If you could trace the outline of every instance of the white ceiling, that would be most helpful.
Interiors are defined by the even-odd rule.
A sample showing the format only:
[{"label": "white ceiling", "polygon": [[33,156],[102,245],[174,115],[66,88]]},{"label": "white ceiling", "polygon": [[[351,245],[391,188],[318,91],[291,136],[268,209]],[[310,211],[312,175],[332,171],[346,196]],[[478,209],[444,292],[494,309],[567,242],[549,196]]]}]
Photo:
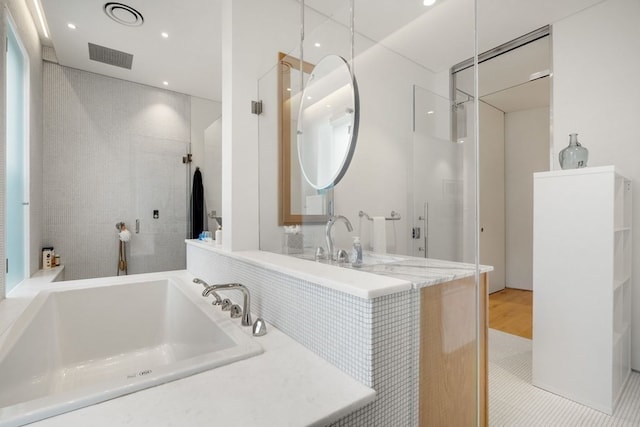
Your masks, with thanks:
[{"label": "white ceiling", "polygon": [[[59,63],[66,66],[214,100],[221,100],[221,35],[220,26],[221,0],[120,0],[141,13],[144,18],[144,25],[137,27],[128,27],[109,19],[102,8],[107,1],[77,0],[41,0],[53,43]],[[133,54],[133,68],[129,70],[89,60],[88,49],[88,42]],[[72,22],[77,28],[73,31],[66,26]],[[170,36],[165,39],[160,35],[166,31]],[[169,82],[167,86],[162,85],[164,81]]]},{"label": "white ceiling", "polygon": [[549,107],[550,103],[550,79],[545,77],[502,90],[482,97],[481,100],[506,113],[545,107]]},{"label": "white ceiling", "polygon": [[[110,20],[103,11],[105,1],[77,0],[41,0],[53,43],[59,62],[63,65],[214,100],[221,100],[221,0],[120,0],[139,11],[145,18],[144,25],[137,27],[127,27]],[[472,56],[474,43],[473,12],[474,0],[441,0],[430,8],[424,7],[421,0],[355,0],[356,31],[434,72],[440,72]],[[478,0],[478,33],[480,50],[484,51],[597,3],[603,0],[549,0],[527,1],[501,0]],[[134,54],[132,71],[88,60],[88,42]],[[305,0],[307,5],[345,25],[349,22],[349,0]],[[291,0],[291,5],[285,0],[273,3],[297,8],[297,0]],[[69,21],[78,26],[75,31],[66,27]],[[164,40],[160,35],[165,30],[170,36]],[[292,46],[283,46],[282,50],[286,51]],[[162,81],[170,82],[168,86],[163,86]]]},{"label": "white ceiling", "polygon": [[[551,67],[551,45],[549,37],[544,37],[479,64],[479,98],[506,113],[550,105],[550,93],[549,78],[533,79],[532,74],[548,75]],[[456,73],[456,82],[457,88],[468,94],[473,94],[474,79],[473,68],[468,68]]]}]

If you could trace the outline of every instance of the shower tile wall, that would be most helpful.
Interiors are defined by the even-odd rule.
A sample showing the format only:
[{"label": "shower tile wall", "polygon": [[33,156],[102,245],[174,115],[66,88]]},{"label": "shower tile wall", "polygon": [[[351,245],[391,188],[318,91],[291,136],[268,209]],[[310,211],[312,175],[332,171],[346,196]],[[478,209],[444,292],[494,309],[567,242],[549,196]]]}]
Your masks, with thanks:
[{"label": "shower tile wall", "polygon": [[[187,172],[181,161],[190,140],[190,100],[188,96],[44,62],[44,184],[43,244],[54,246],[64,265],[66,280],[116,275],[117,271],[118,251],[117,222],[124,221],[134,235],[127,247],[128,274],[186,268],[184,241],[187,224]],[[135,233],[135,220],[140,218],[140,234]],[[153,209],[159,209],[159,219],[153,219]]]}]

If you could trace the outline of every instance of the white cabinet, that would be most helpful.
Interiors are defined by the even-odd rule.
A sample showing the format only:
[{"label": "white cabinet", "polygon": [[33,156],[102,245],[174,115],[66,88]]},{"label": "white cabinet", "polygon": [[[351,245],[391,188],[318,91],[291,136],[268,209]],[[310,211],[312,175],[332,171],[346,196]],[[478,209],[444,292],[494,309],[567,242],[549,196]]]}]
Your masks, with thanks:
[{"label": "white cabinet", "polygon": [[630,372],[631,268],[631,181],[617,173],[613,166],[534,173],[534,193],[533,354],[533,381],[534,385],[611,415]]}]

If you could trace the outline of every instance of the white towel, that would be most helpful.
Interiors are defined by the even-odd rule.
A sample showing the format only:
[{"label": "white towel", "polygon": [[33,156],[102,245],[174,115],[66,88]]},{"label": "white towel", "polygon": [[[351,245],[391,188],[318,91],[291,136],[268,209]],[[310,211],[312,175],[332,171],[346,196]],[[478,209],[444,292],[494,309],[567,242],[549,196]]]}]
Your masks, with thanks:
[{"label": "white towel", "polygon": [[386,221],[385,217],[381,216],[374,216],[372,219],[372,248],[374,253],[379,253],[383,254],[386,253]]}]

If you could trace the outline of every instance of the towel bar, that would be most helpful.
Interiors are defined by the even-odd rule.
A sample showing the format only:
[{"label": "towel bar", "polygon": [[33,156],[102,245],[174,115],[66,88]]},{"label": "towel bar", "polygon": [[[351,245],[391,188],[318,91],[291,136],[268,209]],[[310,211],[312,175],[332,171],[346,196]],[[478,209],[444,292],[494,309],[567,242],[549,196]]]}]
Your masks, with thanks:
[{"label": "towel bar", "polygon": [[[391,211],[390,216],[391,217],[385,217],[385,220],[390,221],[400,220],[401,218],[400,214],[394,211]],[[360,212],[359,210],[359,217],[364,217],[369,220],[372,221],[374,220],[366,213],[361,210]]]}]

